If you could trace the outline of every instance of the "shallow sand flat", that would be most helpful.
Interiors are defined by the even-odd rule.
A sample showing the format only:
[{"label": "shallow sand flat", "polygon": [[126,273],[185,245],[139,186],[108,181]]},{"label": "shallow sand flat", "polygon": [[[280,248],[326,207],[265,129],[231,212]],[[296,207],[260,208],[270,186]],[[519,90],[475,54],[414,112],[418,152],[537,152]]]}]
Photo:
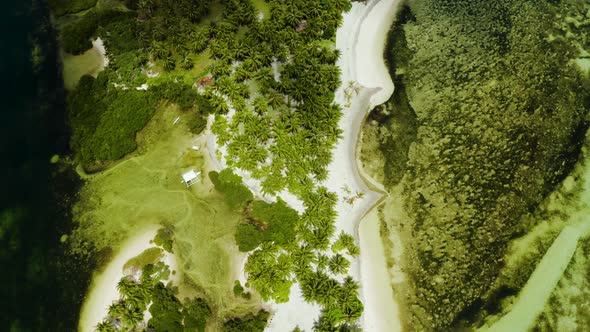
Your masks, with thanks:
[{"label": "shallow sand flat", "polygon": [[95,77],[108,65],[108,59],[106,56],[106,51],[103,42],[100,38],[93,41],[93,46],[94,47],[79,55],[74,55],[66,53],[62,53],[63,69],[64,82],[66,89],[71,90],[76,86],[80,78],[84,75],[91,75]]},{"label": "shallow sand flat", "polygon": [[[94,327],[106,317],[108,313],[108,307],[115,301],[119,300],[119,293],[117,290],[117,284],[120,279],[124,277],[123,270],[124,264],[132,258],[137,256],[147,249],[156,246],[150,242],[155,236],[160,227],[155,225],[138,232],[138,235],[130,239],[122,245],[118,252],[102,272],[96,273],[93,277],[89,292],[86,296],[81,312],[79,324],[78,328],[80,332],[89,332],[94,331]],[[176,259],[173,255],[166,253],[163,260],[169,267],[171,271],[177,271],[175,275],[170,276],[173,281],[177,281],[180,276],[177,269]]]},{"label": "shallow sand flat", "polygon": [[365,308],[372,308],[365,311],[363,331],[385,331],[392,332],[401,331],[401,322],[397,319],[398,305],[394,299],[389,274],[387,270],[387,265],[383,243],[380,236],[380,220],[377,207],[375,207],[362,219],[359,228],[359,232],[360,244],[363,250],[361,252],[361,269],[363,277],[367,282],[363,284],[364,288],[364,302]]}]

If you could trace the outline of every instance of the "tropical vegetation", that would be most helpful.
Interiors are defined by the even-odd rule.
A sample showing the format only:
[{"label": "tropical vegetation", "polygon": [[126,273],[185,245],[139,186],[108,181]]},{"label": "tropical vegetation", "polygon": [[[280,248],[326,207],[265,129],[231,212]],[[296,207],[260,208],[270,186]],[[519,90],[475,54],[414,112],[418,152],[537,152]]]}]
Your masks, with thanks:
[{"label": "tropical vegetation", "polygon": [[269,317],[269,313],[261,309],[258,313],[254,314],[250,314],[243,317],[237,318],[233,318],[224,323],[222,331],[227,332],[242,332],[246,331],[259,332],[263,332]]},{"label": "tropical vegetation", "polygon": [[[212,311],[207,301],[201,298],[185,299],[181,302],[177,297],[178,289],[169,282],[165,285],[171,274],[168,266],[161,261],[163,250],[159,247],[151,247],[138,256],[129,261],[126,266],[135,268],[118,282],[117,287],[120,296],[119,300],[111,305],[108,310],[108,316],[96,326],[96,331],[100,332],[113,331],[142,331],[149,330],[159,332],[180,331],[203,332]],[[145,322],[144,313],[147,309],[152,317]],[[136,277],[136,272],[140,270],[140,276]],[[141,263],[146,264],[137,266]]]},{"label": "tropical vegetation", "polygon": [[[342,20],[342,13],[352,7],[349,0],[309,1],[268,0],[263,3],[267,17],[261,17],[251,0],[222,0],[218,2],[201,1],[127,0],[124,5],[97,7],[84,14],[63,20],[61,39],[66,51],[78,54],[91,47],[89,40],[98,36],[104,40],[110,64],[96,79],[85,77],[71,94],[69,105],[73,132],[72,145],[83,163],[118,159],[135,149],[135,135],[149,120],[155,108],[163,102],[173,103],[193,114],[195,131],[203,130],[205,116],[212,114],[214,121],[211,129],[226,152],[223,156],[230,169],[239,169],[260,182],[263,194],[270,198],[288,190],[302,202],[304,210],[300,215],[286,207],[285,202],[269,203],[253,201],[253,195],[230,170],[209,173],[210,178],[232,209],[244,210],[245,222],[237,228],[236,238],[241,250],[254,250],[247,261],[249,285],[267,299],[286,302],[292,284],[298,282],[307,287],[314,280],[321,283],[322,288],[331,287],[346,289],[335,296],[329,291],[318,292],[308,299],[322,305],[330,319],[322,319],[323,326],[345,326],[360,316],[362,311],[356,287],[346,287],[325,271],[329,269],[337,274],[344,274],[350,262],[343,255],[329,252],[334,237],[337,196],[321,185],[328,177],[327,167],[332,160],[332,149],[342,133],[338,126],[343,108],[333,102],[336,89],[340,86],[340,70],[336,64],[341,52],[335,48],[335,33]],[[354,244],[346,246],[346,255],[356,256],[359,250]],[[148,91],[138,90],[146,84]]]}]

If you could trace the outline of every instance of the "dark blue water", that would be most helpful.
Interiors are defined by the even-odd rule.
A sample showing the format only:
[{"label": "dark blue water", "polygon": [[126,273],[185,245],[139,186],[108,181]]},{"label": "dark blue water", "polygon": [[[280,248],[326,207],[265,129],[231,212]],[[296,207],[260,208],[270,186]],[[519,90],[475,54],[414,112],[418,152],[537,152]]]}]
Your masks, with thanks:
[{"label": "dark blue water", "polygon": [[[0,331],[75,331],[81,301],[88,282],[88,269],[85,264],[68,255],[59,240],[61,235],[71,227],[68,213],[79,184],[69,168],[49,164],[51,155],[67,153],[68,132],[65,113],[64,92],[54,33],[49,22],[48,10],[43,0],[4,0],[0,20],[0,159]],[[37,41],[45,60],[35,67],[31,60],[33,40]]]}]

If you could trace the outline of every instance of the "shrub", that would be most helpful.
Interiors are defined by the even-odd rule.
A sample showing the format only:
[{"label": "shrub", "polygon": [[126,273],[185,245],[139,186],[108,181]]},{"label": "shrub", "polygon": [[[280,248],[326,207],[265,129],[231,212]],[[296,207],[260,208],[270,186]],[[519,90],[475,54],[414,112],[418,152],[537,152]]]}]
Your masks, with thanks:
[{"label": "shrub", "polygon": [[159,246],[163,247],[168,252],[172,253],[172,248],[174,241],[174,233],[173,229],[169,227],[165,227],[158,230],[156,235],[154,239],[154,243]]},{"label": "shrub", "polygon": [[218,191],[224,194],[226,201],[231,208],[243,208],[245,204],[253,199],[253,195],[247,187],[242,184],[242,179],[240,176],[236,175],[229,169],[225,169],[218,173],[214,171],[210,172],[209,176],[215,187]]},{"label": "shrub", "polygon": [[241,284],[239,280],[235,280],[233,290],[233,292],[235,296],[239,296],[243,295],[244,291],[244,289]]},{"label": "shrub", "polygon": [[97,0],[49,0],[48,3],[53,12],[57,16],[62,16],[66,14],[76,13],[93,7],[97,4]]},{"label": "shrub", "polygon": [[184,321],[184,331],[189,332],[201,332],[205,331],[205,327],[208,320],[212,312],[206,300],[200,298],[196,298],[185,303],[183,311]]},{"label": "shrub", "polygon": [[235,237],[237,243],[240,251],[247,252],[253,250],[259,246],[263,242],[264,238],[263,232],[258,229],[255,225],[251,224],[239,224],[236,230]]},{"label": "shrub", "polygon": [[286,245],[294,240],[295,236],[295,227],[299,220],[299,215],[295,210],[287,206],[285,202],[281,199],[279,197],[277,203],[267,203],[263,201],[254,201],[252,204],[251,216],[254,218],[267,225],[268,227],[264,233],[264,241],[272,241],[276,244],[282,246]]},{"label": "shrub", "polygon": [[254,332],[263,331],[267,323],[269,317],[269,313],[263,310],[261,310],[255,315],[250,314],[244,317],[238,318],[234,318],[224,323],[223,327],[223,331],[228,332],[245,332],[243,331]]}]

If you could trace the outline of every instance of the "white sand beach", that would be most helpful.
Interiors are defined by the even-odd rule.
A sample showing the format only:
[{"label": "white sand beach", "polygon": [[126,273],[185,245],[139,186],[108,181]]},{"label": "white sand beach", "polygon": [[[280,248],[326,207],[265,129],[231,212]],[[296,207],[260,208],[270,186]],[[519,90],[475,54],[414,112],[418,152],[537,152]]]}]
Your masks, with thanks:
[{"label": "white sand beach", "polygon": [[[116,286],[120,279],[124,277],[123,266],[132,258],[137,256],[149,248],[155,246],[150,242],[155,236],[159,227],[155,225],[140,232],[134,237],[122,244],[120,248],[111,261],[102,272],[95,273],[87,295],[82,308],[78,328],[80,332],[89,332],[94,331],[95,326],[107,316],[108,312],[108,308],[111,304],[119,299],[119,293]],[[171,271],[178,271],[170,276],[170,281],[177,284],[180,277],[175,256],[169,253],[165,253],[163,260],[169,267]]]},{"label": "white sand beach", "polygon": [[[365,308],[363,326],[363,331],[401,331],[401,323],[394,313],[398,311],[398,306],[394,299],[390,276],[388,272],[383,242],[381,239],[379,230],[380,222],[377,208],[372,208],[361,221],[359,228],[359,236],[362,248],[360,261],[361,265],[361,276],[363,281],[363,300]],[[371,278],[369,281],[367,276]]]}]

